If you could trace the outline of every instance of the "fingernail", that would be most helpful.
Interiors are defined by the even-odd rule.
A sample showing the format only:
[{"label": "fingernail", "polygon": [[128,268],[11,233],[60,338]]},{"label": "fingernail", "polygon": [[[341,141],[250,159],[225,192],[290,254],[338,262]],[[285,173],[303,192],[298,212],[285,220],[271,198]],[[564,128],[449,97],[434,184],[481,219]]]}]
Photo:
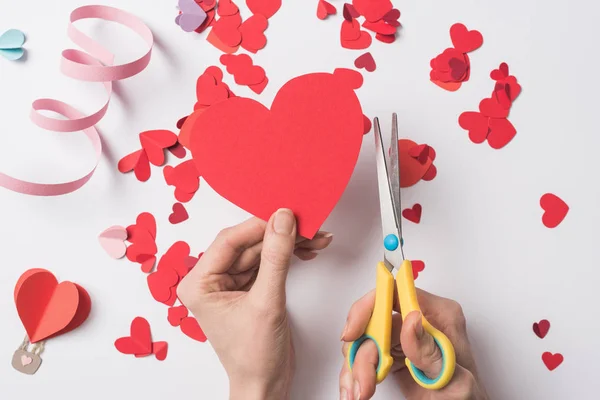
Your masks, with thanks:
[{"label": "fingernail", "polygon": [[354,383],[354,390],[353,388],[354,398],[356,400],[360,400],[360,386],[359,382],[355,380]]},{"label": "fingernail", "polygon": [[295,223],[295,219],[293,213],[288,209],[280,209],[276,212],[273,223],[273,227],[276,233],[287,235],[291,235],[293,231]]},{"label": "fingernail", "polygon": [[348,328],[347,321],[346,324],[344,327],[342,334],[341,333],[340,341],[344,341],[344,338]]},{"label": "fingernail", "polygon": [[322,231],[324,232],[319,232],[319,236],[323,238],[329,238],[333,237],[333,233],[329,232],[326,232]]},{"label": "fingernail", "polygon": [[348,400],[348,396],[347,392],[345,388],[342,388],[340,392],[340,400]]},{"label": "fingernail", "polygon": [[423,327],[422,320],[422,315],[419,311],[418,315],[418,319],[415,326],[415,331],[416,335],[419,340],[423,338],[425,332]]}]

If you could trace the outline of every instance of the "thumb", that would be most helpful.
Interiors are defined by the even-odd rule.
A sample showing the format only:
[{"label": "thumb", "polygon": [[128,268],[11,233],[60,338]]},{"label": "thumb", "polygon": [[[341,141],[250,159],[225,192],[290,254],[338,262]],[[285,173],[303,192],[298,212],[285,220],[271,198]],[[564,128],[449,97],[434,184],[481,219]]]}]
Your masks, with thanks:
[{"label": "thumb", "polygon": [[407,315],[403,323],[401,331],[401,345],[405,355],[414,365],[417,368],[424,372],[426,376],[432,379],[436,378],[442,370],[443,361],[441,352],[434,339],[429,333],[424,330],[422,323],[422,314],[418,311],[413,311]]},{"label": "thumb", "polygon": [[291,210],[287,209],[278,209],[271,217],[269,221],[265,232],[261,254],[261,261],[256,281],[251,290],[254,294],[262,302],[270,302],[274,299],[282,300],[285,304],[285,285],[291,258],[295,247],[296,227],[296,220]]}]

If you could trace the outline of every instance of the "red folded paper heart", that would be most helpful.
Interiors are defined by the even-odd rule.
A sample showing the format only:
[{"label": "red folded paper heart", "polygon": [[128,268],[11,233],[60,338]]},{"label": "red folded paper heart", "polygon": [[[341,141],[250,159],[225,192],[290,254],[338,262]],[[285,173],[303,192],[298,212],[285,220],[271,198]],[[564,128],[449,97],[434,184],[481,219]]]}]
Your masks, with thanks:
[{"label": "red folded paper heart", "polygon": [[253,14],[260,14],[268,19],[272,17],[278,10],[281,6],[282,2],[281,0],[246,0],[246,4]]},{"label": "red folded paper heart", "polygon": [[370,30],[378,34],[385,35],[394,35],[396,32],[396,27],[389,24],[383,20],[381,20],[374,22],[364,21],[362,25],[365,29]]},{"label": "red folded paper heart", "polygon": [[187,262],[190,252],[190,247],[185,241],[178,241],[171,245],[165,254],[161,257],[156,270],[170,269],[175,271],[182,280],[186,276],[190,269]]},{"label": "red folded paper heart", "polygon": [[348,70],[336,70],[334,74],[316,73],[300,76],[286,83],[276,95],[270,110],[252,99],[237,97],[216,104],[198,114],[191,114],[181,131],[189,130],[192,154],[199,173],[216,192],[252,214],[266,220],[280,207],[292,208],[297,218],[299,234],[311,239],[332,210],[346,187],[355,165],[362,141],[364,127],[362,110],[353,88],[362,78],[359,72]]},{"label": "red folded paper heart", "polygon": [[29,341],[33,343],[66,333],[80,326],[87,318],[91,309],[91,300],[87,291],[77,284],[67,281],[59,283],[52,273],[43,269],[32,269],[25,272],[16,283],[14,291],[14,299],[18,314],[29,337]]},{"label": "red folded paper heart", "polygon": [[137,317],[132,322],[130,328],[130,336],[117,339],[114,344],[118,351],[124,354],[132,354],[138,356],[138,357],[152,354],[152,342],[150,326],[147,320],[141,317]]},{"label": "red folded paper heart", "polygon": [[158,342],[153,342],[152,345],[152,351],[158,361],[163,361],[166,359],[168,351],[168,343],[165,341],[160,341]]},{"label": "red folded paper heart", "polygon": [[343,16],[346,21],[351,22],[352,22],[352,20],[360,17],[360,15],[353,5],[348,3],[345,3],[343,7]]},{"label": "red folded paper heart", "polygon": [[480,32],[475,30],[469,31],[466,26],[460,23],[455,23],[450,29],[450,34],[453,45],[456,49],[464,53],[468,53],[475,50],[480,47],[483,43],[483,38]]},{"label": "red folded paper heart", "polygon": [[368,48],[372,44],[372,39],[371,35],[367,32],[360,29],[360,25],[356,19],[351,22],[345,20],[342,22],[341,33],[341,44],[343,48],[359,50]]},{"label": "red folded paper heart", "polygon": [[353,5],[360,14],[365,17],[366,20],[370,22],[375,22],[381,20],[387,13],[393,9],[393,6],[390,0],[353,0],[352,3]]},{"label": "red folded paper heart", "polygon": [[498,69],[494,69],[490,74],[491,79],[495,80],[496,81],[502,81],[508,77],[509,75],[509,68],[507,64],[507,63],[502,62],[504,63],[501,63]]},{"label": "red folded paper heart", "polygon": [[425,263],[423,261],[419,260],[412,260],[411,262],[413,274],[413,278],[416,279],[417,279],[419,275],[420,274],[418,273],[423,271],[425,267]]},{"label": "red folded paper heart", "polygon": [[480,102],[479,107],[480,112],[484,115],[491,118],[508,118],[509,110],[504,108],[497,100],[497,99],[493,97],[491,98],[485,98]]},{"label": "red folded paper heart", "polygon": [[544,338],[548,332],[550,328],[550,323],[548,320],[544,319],[537,322],[533,323],[533,330],[536,335],[540,338]]},{"label": "red folded paper heart", "polygon": [[336,14],[337,10],[336,10],[335,6],[324,0],[319,0],[317,10],[317,17],[322,20],[326,19],[328,15],[332,15]]},{"label": "red folded paper heart", "polygon": [[541,197],[540,201],[540,205],[544,212],[542,217],[542,221],[545,226],[549,228],[555,228],[563,221],[567,214],[569,210],[569,206],[561,199],[557,196],[551,193],[546,193]]},{"label": "red folded paper heart", "polygon": [[512,124],[508,119],[504,118],[489,118],[489,132],[487,138],[488,143],[491,147],[495,149],[499,149],[505,146],[514,138],[516,134],[516,130]]},{"label": "red folded paper heart", "polygon": [[180,203],[175,203],[172,207],[173,212],[169,215],[168,219],[171,224],[178,224],[187,220],[189,217],[184,205]]},{"label": "red folded paper heart", "polygon": [[239,9],[232,0],[219,0],[218,6],[217,8],[217,12],[220,17],[227,16],[231,16],[236,14],[239,13]]},{"label": "red folded paper heart", "polygon": [[139,228],[128,229],[128,241],[132,243],[127,249],[126,256],[129,261],[138,262],[139,256],[145,255],[152,256],[158,252],[155,240],[149,231]]},{"label": "red folded paper heart", "polygon": [[121,159],[118,163],[118,170],[122,173],[126,173],[134,171],[136,177],[139,181],[144,182],[150,178],[151,174],[150,166],[148,158],[146,153],[143,148],[132,153],[127,155]]},{"label": "red folded paper heart", "polygon": [[147,276],[147,281],[149,289],[154,299],[159,302],[172,306],[177,298],[173,298],[173,293],[179,281],[179,276],[173,269],[162,269],[162,270],[158,270],[152,273]]},{"label": "red folded paper heart", "polygon": [[227,46],[232,47],[238,46],[242,40],[241,32],[240,34],[238,27],[239,28],[242,22],[241,15],[238,13],[233,15],[220,17],[214,24],[210,33],[214,33],[221,41],[221,42]]},{"label": "red folded paper heart", "polygon": [[142,147],[145,151],[149,161],[154,165],[161,166],[165,163],[165,157],[164,150],[177,144],[177,135],[170,131],[166,130],[154,130],[150,131],[141,132],[139,136]]},{"label": "red folded paper heart", "polygon": [[402,172],[400,178],[400,186],[403,188],[412,186],[421,180],[428,171],[432,165],[432,159],[428,158],[427,162],[423,164],[417,159],[410,155],[410,150],[418,145],[414,142],[407,139],[400,139],[398,144],[400,169]]},{"label": "red folded paper heart", "polygon": [[467,111],[462,113],[459,118],[459,125],[464,129],[468,131],[469,139],[474,143],[479,144],[484,142],[487,138],[489,130],[489,122],[490,118],[478,112],[471,111]]},{"label": "red folded paper heart", "polygon": [[170,307],[168,310],[168,318],[167,318],[170,325],[174,327],[179,326],[181,322],[184,318],[188,316],[188,310],[185,306],[181,305],[181,306],[174,307]]}]

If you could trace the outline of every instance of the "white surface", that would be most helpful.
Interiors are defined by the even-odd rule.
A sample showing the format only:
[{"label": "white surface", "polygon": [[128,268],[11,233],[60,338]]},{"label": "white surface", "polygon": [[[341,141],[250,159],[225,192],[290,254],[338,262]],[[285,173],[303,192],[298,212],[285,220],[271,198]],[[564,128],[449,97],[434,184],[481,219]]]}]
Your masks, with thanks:
[{"label": "white surface", "polygon": [[[400,38],[393,46],[374,42],[370,50],[377,61],[378,71],[368,74],[359,95],[367,116],[387,116],[399,112],[401,135],[436,147],[438,178],[403,191],[404,205],[423,204],[422,224],[405,223],[406,256],[427,262],[418,286],[462,302],[482,376],[493,399],[588,399],[596,397],[592,385],[600,352],[593,336],[600,328],[600,319],[596,318],[600,273],[595,264],[600,220],[597,150],[598,146],[596,99],[600,84],[594,77],[599,61],[596,49],[598,7],[593,2],[489,1],[395,1],[402,12]],[[111,224],[130,224],[141,211],[152,211],[158,219],[159,251],[180,238],[191,243],[194,253],[205,249],[219,229],[243,220],[247,215],[203,185],[188,209],[192,220],[175,227],[166,221],[173,199],[157,168],[152,168],[153,178],[144,185],[116,171],[116,160],[138,147],[137,134],[144,129],[172,128],[195,102],[195,80],[207,65],[218,65],[219,52],[205,41],[205,35],[185,34],[174,23],[176,1],[114,0],[105,2],[133,12],[148,23],[158,39],[148,70],[122,83],[99,127],[105,139],[106,153],[92,181],[77,193],[55,198],[35,198],[0,190],[0,323],[0,399],[147,399],[223,399],[228,393],[227,379],[209,344],[196,344],[166,322],[167,308],[150,298],[143,273],[128,261],[111,261],[97,244],[96,235]],[[350,304],[374,285],[374,265],[382,256],[372,139],[367,135],[352,182],[324,227],[336,234],[331,249],[309,264],[295,263],[289,281],[289,304],[298,356],[293,399],[330,399],[338,397],[338,373],[341,362],[339,337]],[[70,45],[65,32],[70,11],[82,1],[1,1],[0,31],[15,27],[27,33],[28,59],[17,63],[0,59],[0,171],[43,182],[79,177],[92,166],[93,150],[82,134],[49,134],[34,127],[28,120],[30,102],[39,97],[58,97],[89,113],[104,102],[102,85],[77,83],[59,74],[59,52]],[[271,83],[261,97],[234,85],[230,75],[225,79],[237,94],[257,98],[268,106],[281,84],[300,74],[350,66],[361,52],[342,49],[338,43],[341,14],[325,22],[315,19],[316,1],[287,1],[269,24],[267,48],[252,58],[266,69]],[[12,299],[13,284],[24,270],[35,267],[49,268],[61,279],[80,283],[92,294],[93,311],[85,326],[47,343],[40,372],[32,378],[10,368],[11,355],[24,337]],[[461,111],[472,110],[494,88],[487,74],[505,60],[524,88],[509,117],[519,131],[513,142],[500,151],[472,144],[456,122]],[[484,47],[472,54],[472,78],[456,93],[448,93],[429,82],[429,60],[450,45],[449,26],[459,21],[484,33]],[[169,341],[169,354],[166,362],[123,356],[114,349],[112,341],[128,332],[130,320],[139,315],[149,319],[155,339]],[[107,23],[82,23],[125,62],[140,54],[143,44],[133,33]],[[570,214],[556,230],[543,227],[538,200],[546,192],[555,192],[571,206]],[[540,361],[543,351],[562,352],[566,361],[552,373]],[[543,341],[532,334],[532,322],[547,317],[553,326]],[[401,398],[391,379],[379,386],[376,399]],[[333,1],[341,13],[342,1]]]}]

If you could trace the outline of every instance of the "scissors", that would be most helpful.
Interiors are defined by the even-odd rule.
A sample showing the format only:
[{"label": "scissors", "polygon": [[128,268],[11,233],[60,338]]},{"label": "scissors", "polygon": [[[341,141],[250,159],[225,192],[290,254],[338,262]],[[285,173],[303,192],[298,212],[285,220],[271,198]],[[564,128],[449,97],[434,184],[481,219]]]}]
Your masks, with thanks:
[{"label": "scissors", "polygon": [[[411,262],[404,258],[401,219],[400,181],[397,116],[395,112],[392,117],[392,135],[389,153],[389,162],[387,164],[378,117],[374,119],[374,134],[375,138],[377,171],[384,246],[384,261],[378,263],[376,271],[376,293],[374,309],[364,334],[357,340],[351,343],[348,352],[348,362],[351,370],[358,350],[363,342],[369,339],[375,342],[379,355],[377,370],[377,383],[382,382],[389,372],[393,363],[393,359],[390,353],[392,322],[392,313],[394,297],[394,270],[396,270],[395,281],[403,320],[412,311],[420,311],[415,288]],[[454,348],[446,335],[431,325],[423,315],[422,322],[424,330],[432,335],[442,354],[442,369],[438,377],[431,380],[406,357],[406,365],[416,383],[427,389],[441,389],[449,383],[454,373],[456,363]]]}]

